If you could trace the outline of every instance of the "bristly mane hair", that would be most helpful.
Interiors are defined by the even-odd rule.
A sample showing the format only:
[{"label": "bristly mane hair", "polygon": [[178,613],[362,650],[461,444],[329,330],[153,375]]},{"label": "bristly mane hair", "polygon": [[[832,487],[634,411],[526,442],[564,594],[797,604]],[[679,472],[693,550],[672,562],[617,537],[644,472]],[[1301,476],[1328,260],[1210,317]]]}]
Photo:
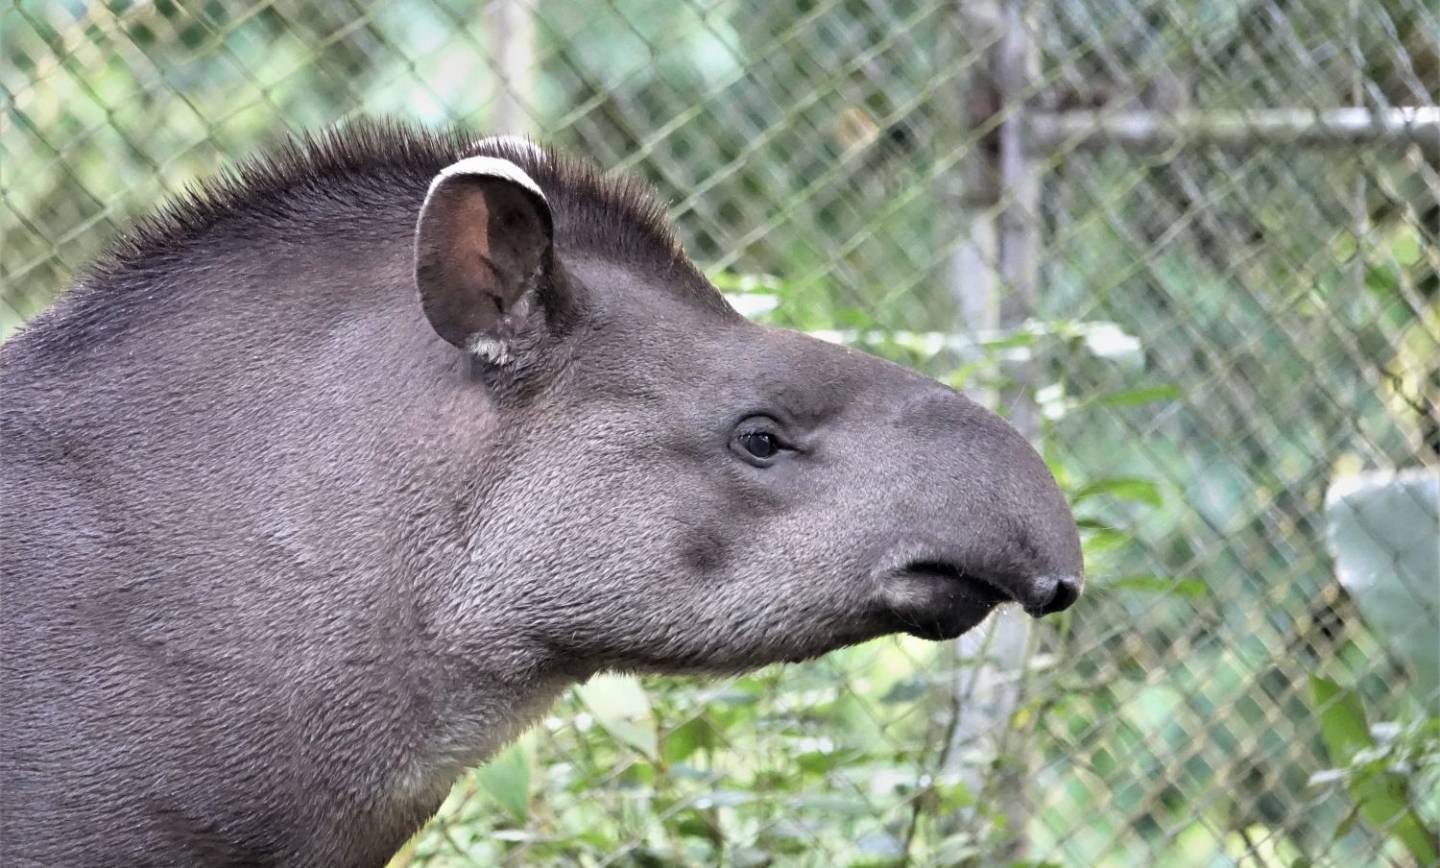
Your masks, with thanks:
[{"label": "bristly mane hair", "polygon": [[313,135],[287,139],[277,147],[201,181],[133,225],[95,265],[86,283],[98,287],[146,272],[205,239],[221,225],[243,228],[249,238],[258,230],[330,223],[362,207],[414,205],[415,214],[432,178],[447,165],[470,155],[498,156],[520,165],[543,189],[553,212],[557,244],[656,265],[706,302],[725,304],[686,257],[663,208],[649,187],[631,178],[603,175],[596,167],[515,138],[485,138],[463,129],[425,130],[401,122],[360,120]]}]

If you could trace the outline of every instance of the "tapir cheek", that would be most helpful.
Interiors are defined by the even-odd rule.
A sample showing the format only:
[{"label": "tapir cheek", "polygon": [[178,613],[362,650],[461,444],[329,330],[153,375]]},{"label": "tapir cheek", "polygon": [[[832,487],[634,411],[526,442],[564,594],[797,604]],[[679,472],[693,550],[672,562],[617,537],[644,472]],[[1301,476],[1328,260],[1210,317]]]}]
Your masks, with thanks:
[{"label": "tapir cheek", "polygon": [[729,543],[718,533],[708,528],[698,528],[687,533],[680,546],[680,562],[687,575],[708,580],[724,575],[731,560]]}]

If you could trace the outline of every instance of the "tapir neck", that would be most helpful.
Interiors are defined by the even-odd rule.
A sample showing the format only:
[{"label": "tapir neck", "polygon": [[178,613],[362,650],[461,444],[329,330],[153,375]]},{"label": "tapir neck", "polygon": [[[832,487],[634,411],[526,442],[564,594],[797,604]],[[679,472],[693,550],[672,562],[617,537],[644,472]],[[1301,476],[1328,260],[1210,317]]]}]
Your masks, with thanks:
[{"label": "tapir neck", "polygon": [[[68,613],[54,625],[55,645],[97,662],[83,677],[31,685],[30,703],[56,709],[51,725],[73,731],[81,744],[108,744],[106,712],[187,725],[154,729],[141,750],[106,757],[108,772],[64,785],[118,805],[134,803],[124,784],[162,757],[169,775],[155,811],[211,818],[210,830],[154,829],[153,835],[216,836],[205,847],[237,847],[303,864],[379,864],[430,815],[462,768],[484,761],[531,721],[573,680],[505,624],[488,620],[484,594],[470,597],[464,619],[452,617],[486,494],[499,421],[485,391],[466,377],[467,360],[428,328],[410,282],[410,226],[399,220],[324,268],[300,261],[327,248],[297,244],[156,280],[191,282],[185,304],[97,323],[82,294],[46,316],[58,322],[5,345],[4,438],[14,489],[47,509],[7,515],[9,531],[67,553],[35,578],[47,591],[25,604]],[[87,650],[99,635],[114,643],[104,655]],[[89,289],[141,292],[143,287]]]}]

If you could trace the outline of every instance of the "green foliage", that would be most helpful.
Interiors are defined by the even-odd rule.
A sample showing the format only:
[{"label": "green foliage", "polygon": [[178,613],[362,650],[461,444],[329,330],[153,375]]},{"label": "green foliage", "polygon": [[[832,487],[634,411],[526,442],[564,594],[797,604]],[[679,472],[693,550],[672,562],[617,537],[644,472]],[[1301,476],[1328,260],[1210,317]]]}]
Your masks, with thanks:
[{"label": "green foliage", "polygon": [[616,675],[598,675],[579,688],[578,693],[581,700],[605,730],[618,741],[640,752],[644,757],[653,760],[658,756],[658,741],[650,703],[645,693],[634,679]]},{"label": "green foliage", "polygon": [[525,737],[508,747],[484,766],[475,772],[474,779],[485,792],[518,823],[523,825],[528,820],[533,758],[533,739]]},{"label": "green foliage", "polygon": [[1383,743],[1376,742],[1376,728],[1368,724],[1362,700],[1356,691],[1344,689],[1334,682],[1317,676],[1311,678],[1311,688],[1325,744],[1333,768],[1316,774],[1311,781],[1342,781],[1353,802],[1356,812],[1338,827],[1337,834],[1345,831],[1356,816],[1378,833],[1399,843],[1420,866],[1440,864],[1440,836],[1425,824],[1415,806],[1419,801],[1413,788],[1417,783],[1435,785],[1440,764],[1440,718],[1433,718],[1404,736],[1391,730]]}]

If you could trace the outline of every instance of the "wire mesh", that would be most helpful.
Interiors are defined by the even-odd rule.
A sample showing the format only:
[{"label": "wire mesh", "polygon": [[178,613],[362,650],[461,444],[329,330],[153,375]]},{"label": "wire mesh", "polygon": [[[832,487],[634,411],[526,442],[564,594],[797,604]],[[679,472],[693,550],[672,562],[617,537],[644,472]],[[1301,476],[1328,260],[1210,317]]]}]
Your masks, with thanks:
[{"label": "wire mesh", "polygon": [[[649,179],[663,194],[691,254],[754,315],[886,354],[1033,419],[1028,427],[1077,504],[1092,578],[1085,600],[1067,616],[1006,636],[1004,624],[953,649],[896,638],[728,682],[603,679],[568,698],[521,744],[460,783],[438,817],[395,864],[1162,864],[1335,865],[1431,863],[1440,815],[1440,542],[1440,171],[1427,132],[1300,147],[1282,137],[1246,134],[1245,118],[1279,108],[1307,117],[1331,108],[1435,112],[1440,81],[1440,16],[1428,0],[1045,0],[1029,3],[922,0],[557,0],[18,2],[0,12],[0,325],[8,334],[44,307],[130,218],[279,136],[365,114],[524,133]],[[1037,145],[1031,121],[1077,116],[1191,118],[1191,133],[1224,116],[1242,131],[1222,141],[1178,135],[1147,151],[1072,138]],[[1028,171],[1038,195],[1018,189],[1004,167]],[[1034,257],[1017,272],[999,260],[1019,250]],[[976,268],[995,279],[977,298]],[[1004,156],[1006,136],[1029,152]]]}]

